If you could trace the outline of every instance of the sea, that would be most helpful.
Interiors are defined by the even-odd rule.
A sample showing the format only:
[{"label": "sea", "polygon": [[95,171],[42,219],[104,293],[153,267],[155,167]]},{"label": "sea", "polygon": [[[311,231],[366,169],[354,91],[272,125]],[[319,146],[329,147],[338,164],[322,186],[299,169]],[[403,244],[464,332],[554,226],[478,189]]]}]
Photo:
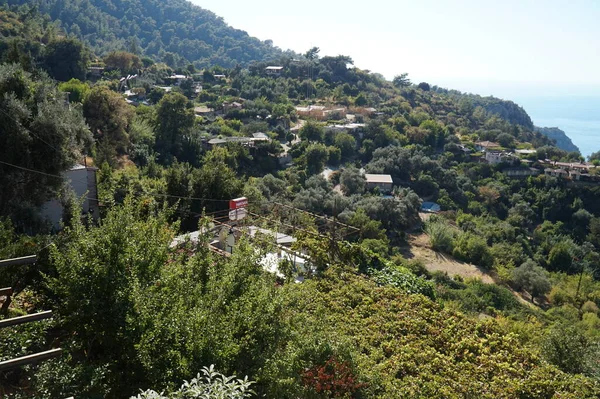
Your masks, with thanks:
[{"label": "sea", "polygon": [[563,131],[579,149],[582,155],[587,157],[594,152],[600,151],[600,97],[588,96],[525,96],[511,99],[523,107],[533,121],[535,126],[544,127],[557,127]]}]

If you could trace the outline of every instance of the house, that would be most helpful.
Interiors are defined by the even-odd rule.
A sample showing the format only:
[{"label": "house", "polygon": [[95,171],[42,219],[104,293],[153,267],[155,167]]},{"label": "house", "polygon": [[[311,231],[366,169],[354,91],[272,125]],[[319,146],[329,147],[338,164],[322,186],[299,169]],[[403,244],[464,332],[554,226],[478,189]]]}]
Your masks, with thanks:
[{"label": "house", "polygon": [[501,147],[500,144],[494,142],[488,141],[482,141],[475,143],[475,149],[480,152],[483,151],[487,151],[492,149],[495,148]]},{"label": "house", "polygon": [[501,163],[503,159],[502,154],[501,152],[495,152],[487,151],[486,150],[484,159],[490,164],[497,164]]},{"label": "house", "polygon": [[315,118],[320,119],[324,118],[326,107],[318,105],[309,105],[305,107],[301,106],[295,106],[298,116],[311,117]]},{"label": "house", "polygon": [[370,190],[377,188],[382,192],[391,192],[393,185],[393,180],[391,175],[381,174],[365,174],[367,189]]},{"label": "house", "polygon": [[531,176],[535,176],[540,175],[541,171],[535,168],[527,167],[515,167],[511,168],[508,168],[501,171],[509,177],[514,178],[518,178]]},{"label": "house", "polygon": [[261,132],[257,132],[252,134],[254,139],[256,139],[253,141],[270,141],[270,137],[265,133]]},{"label": "house", "polygon": [[214,109],[210,108],[206,106],[197,106],[194,108],[194,112],[197,117],[209,117],[214,116]]},{"label": "house", "polygon": [[92,66],[87,68],[89,69],[87,70],[88,74],[92,77],[100,77],[103,73],[105,69],[104,67]]},{"label": "house", "polygon": [[544,171],[546,176],[547,175],[561,178],[565,178],[569,176],[569,174],[566,170],[562,169],[558,169],[546,168]]},{"label": "house", "polygon": [[421,210],[422,212],[431,213],[436,213],[441,211],[441,207],[439,204],[432,202],[423,202],[421,206]]},{"label": "house", "polygon": [[[82,216],[90,215],[96,221],[99,217],[99,204],[97,199],[98,195],[96,173],[98,169],[94,167],[88,167],[78,164],[62,174],[65,176],[65,188],[70,189],[78,200],[83,198],[82,207]],[[41,212],[41,216],[50,222],[54,231],[60,230],[60,223],[63,217],[64,211],[64,202],[57,198],[47,202],[42,207]]]},{"label": "house", "polygon": [[571,179],[575,181],[579,181],[581,178],[582,173],[579,171],[574,169],[568,171],[568,174]]},{"label": "house", "polygon": [[265,69],[267,75],[279,77],[277,76],[280,76],[283,71],[284,67],[280,66],[267,66]]},{"label": "house", "polygon": [[222,104],[224,112],[226,112],[233,109],[241,110],[243,108],[243,104],[235,101],[233,102],[226,101]]},{"label": "house", "polygon": [[536,154],[537,152],[536,150],[532,149],[516,149],[515,152],[516,154],[523,155],[529,155]]},{"label": "house", "polygon": [[175,74],[173,75],[171,75],[168,79],[172,81],[174,85],[178,86],[183,82],[189,78],[185,75],[181,75]]}]

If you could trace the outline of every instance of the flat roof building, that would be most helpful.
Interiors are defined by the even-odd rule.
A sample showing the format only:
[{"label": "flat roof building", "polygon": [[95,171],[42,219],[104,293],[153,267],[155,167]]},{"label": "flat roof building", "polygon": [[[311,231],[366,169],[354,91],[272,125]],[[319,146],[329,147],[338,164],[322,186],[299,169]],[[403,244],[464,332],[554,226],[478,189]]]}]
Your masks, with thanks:
[{"label": "flat roof building", "polygon": [[393,185],[393,180],[391,175],[385,174],[365,174],[365,177],[368,191],[377,187],[380,191],[385,192],[391,192]]}]

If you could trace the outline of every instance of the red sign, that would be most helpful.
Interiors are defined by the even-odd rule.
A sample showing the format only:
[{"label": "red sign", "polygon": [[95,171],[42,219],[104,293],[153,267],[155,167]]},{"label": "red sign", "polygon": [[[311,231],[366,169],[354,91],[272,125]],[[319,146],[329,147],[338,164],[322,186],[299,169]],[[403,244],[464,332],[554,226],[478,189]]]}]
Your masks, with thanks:
[{"label": "red sign", "polygon": [[232,210],[243,208],[246,208],[248,205],[248,199],[245,197],[234,199],[229,201],[229,209]]}]

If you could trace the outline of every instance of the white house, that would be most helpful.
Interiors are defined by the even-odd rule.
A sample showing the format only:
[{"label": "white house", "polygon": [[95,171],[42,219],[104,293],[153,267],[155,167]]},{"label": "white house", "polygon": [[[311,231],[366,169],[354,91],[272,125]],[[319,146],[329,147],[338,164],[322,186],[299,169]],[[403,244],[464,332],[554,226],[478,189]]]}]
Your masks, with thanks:
[{"label": "white house", "polygon": [[[93,167],[88,167],[78,164],[73,167],[64,173],[65,179],[65,188],[72,190],[77,199],[83,199],[82,206],[82,216],[91,215],[94,220],[98,219],[99,215],[99,210],[96,174],[97,168]],[[41,216],[46,219],[52,224],[52,228],[56,231],[60,229],[60,223],[63,218],[64,208],[63,202],[59,199],[52,199],[42,206],[41,212]]]}]

